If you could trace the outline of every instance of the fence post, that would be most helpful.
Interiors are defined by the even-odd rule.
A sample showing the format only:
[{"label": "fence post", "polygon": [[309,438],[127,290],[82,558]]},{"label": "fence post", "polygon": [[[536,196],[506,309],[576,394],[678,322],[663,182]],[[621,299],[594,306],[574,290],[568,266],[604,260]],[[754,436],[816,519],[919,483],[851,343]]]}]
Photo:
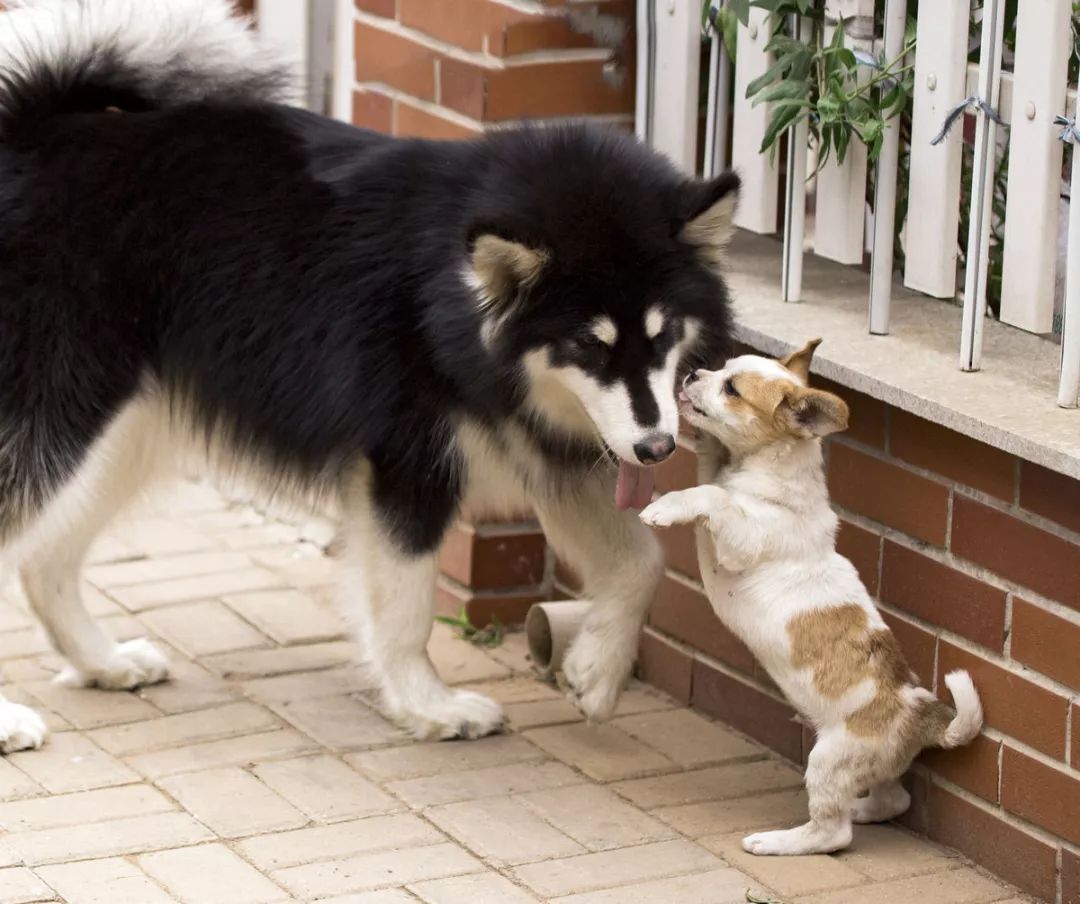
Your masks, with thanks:
[{"label": "fence post", "polygon": [[[787,129],[787,153],[782,281],[782,295],[784,303],[802,301],[802,288],[805,232],[806,190],[808,137],[808,120],[804,118]],[[803,42],[807,39],[809,31],[802,17],[791,15],[791,31],[794,38]]]},{"label": "fence post", "polygon": [[653,98],[663,101],[651,103],[651,145],[668,156],[689,175],[696,171],[701,31],[698,4],[673,0],[656,0],[652,25],[656,51],[653,69]]},{"label": "fence post", "polygon": [[707,102],[706,128],[703,173],[706,178],[710,178],[724,171],[728,165],[727,146],[729,137],[730,93],[731,89],[732,65],[721,33],[714,28],[711,37]]},{"label": "fence post", "polygon": [[[1075,125],[1075,109],[1073,123],[1062,136],[1071,143],[1071,173],[1066,280],[1062,324],[1062,335],[1059,385],[1057,403],[1062,408],[1077,408],[1080,404],[1080,142]],[[1076,104],[1080,110],[1080,95]]]},{"label": "fence post", "polygon": [[777,225],[778,183],[773,154],[759,152],[765,132],[770,114],[770,106],[764,103],[754,107],[746,97],[746,90],[749,83],[765,72],[771,63],[771,56],[763,50],[769,39],[770,17],[761,9],[751,8],[748,27],[739,25],[735,66],[735,90],[732,163],[742,178],[741,200],[734,219],[735,225],[753,232],[768,234],[775,233]]}]

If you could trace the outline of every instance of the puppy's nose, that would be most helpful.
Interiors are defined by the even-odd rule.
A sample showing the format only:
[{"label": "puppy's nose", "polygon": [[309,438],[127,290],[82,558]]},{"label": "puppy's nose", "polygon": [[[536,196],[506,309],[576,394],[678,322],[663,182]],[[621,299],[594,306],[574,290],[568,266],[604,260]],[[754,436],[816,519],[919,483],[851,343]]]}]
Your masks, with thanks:
[{"label": "puppy's nose", "polygon": [[686,375],[683,383],[684,387],[696,381],[700,378],[700,373],[698,370],[694,370]]},{"label": "puppy's nose", "polygon": [[638,460],[644,464],[657,464],[669,458],[674,451],[676,446],[675,438],[671,435],[666,433],[657,433],[650,435],[640,442],[636,443],[633,448]]}]

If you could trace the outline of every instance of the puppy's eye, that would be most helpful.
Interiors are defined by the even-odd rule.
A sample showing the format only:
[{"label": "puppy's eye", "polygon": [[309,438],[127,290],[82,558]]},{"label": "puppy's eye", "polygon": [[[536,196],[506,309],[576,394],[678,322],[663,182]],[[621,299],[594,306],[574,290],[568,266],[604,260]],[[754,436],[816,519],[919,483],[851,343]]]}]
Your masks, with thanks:
[{"label": "puppy's eye", "polygon": [[733,379],[729,378],[723,383],[723,391],[725,395],[732,397],[738,397],[738,392],[734,384]]}]

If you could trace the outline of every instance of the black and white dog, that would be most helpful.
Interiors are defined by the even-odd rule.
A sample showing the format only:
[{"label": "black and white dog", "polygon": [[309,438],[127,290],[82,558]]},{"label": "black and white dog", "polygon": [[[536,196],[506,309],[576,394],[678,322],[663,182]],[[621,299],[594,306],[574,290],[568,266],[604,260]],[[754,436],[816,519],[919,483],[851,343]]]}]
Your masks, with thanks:
[{"label": "black and white dog", "polygon": [[[733,174],[708,182],[689,181],[658,155],[619,134],[573,126],[500,131],[469,144],[400,140],[352,128],[276,102],[280,74],[224,0],[11,0],[0,18],[0,546],[19,569],[27,598],[69,667],[62,680],[118,690],[164,679],[168,664],[145,639],[116,644],[95,623],[79,598],[79,570],[86,548],[111,517],[151,480],[196,460],[214,473],[255,479],[268,491],[334,503],[342,518],[347,557],[340,591],[389,714],[421,738],[477,737],[500,728],[501,709],[486,697],[445,687],[426,656],[439,542],[458,509],[533,507],[556,551],[581,572],[594,607],[564,666],[576,703],[589,718],[609,717],[635,657],[638,632],[662,568],[658,545],[633,512],[651,499],[651,467],[673,453],[678,426],[674,388],[684,368],[722,355],[729,325],[726,292],[717,272],[739,187]],[[7,751],[40,745],[44,726],[30,709],[0,699],[0,746]]]}]

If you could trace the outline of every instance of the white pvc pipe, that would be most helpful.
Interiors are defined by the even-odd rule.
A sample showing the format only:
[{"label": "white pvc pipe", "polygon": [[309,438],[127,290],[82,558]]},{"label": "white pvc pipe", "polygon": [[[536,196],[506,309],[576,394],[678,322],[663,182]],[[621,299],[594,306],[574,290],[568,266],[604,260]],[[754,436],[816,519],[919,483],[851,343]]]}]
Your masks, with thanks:
[{"label": "white pvc pipe", "polygon": [[1057,404],[1064,408],[1077,408],[1080,394],[1080,146],[1074,141],[1071,148],[1072,160],[1068,233],[1068,250],[1062,330],[1061,363]]},{"label": "white pvc pipe", "polygon": [[[900,139],[899,116],[886,124],[881,151],[876,164],[875,192],[871,265],[871,284],[869,304],[869,333],[884,336],[889,332],[891,309],[892,275],[894,258],[896,195]],[[903,49],[907,12],[907,0],[887,0],[884,27],[884,55],[887,62],[896,59]]]},{"label": "white pvc pipe", "polygon": [[[996,152],[996,123],[980,111],[977,115],[970,211],[961,341],[960,366],[963,371],[980,370],[987,294],[989,251]],[[983,9],[977,95],[993,109],[998,109],[1005,5],[1004,0],[986,0]]]},{"label": "white pvc pipe", "polygon": [[527,614],[525,628],[532,664],[544,678],[553,678],[560,668],[566,653],[581,627],[592,604],[584,601],[560,601],[533,604]]}]

